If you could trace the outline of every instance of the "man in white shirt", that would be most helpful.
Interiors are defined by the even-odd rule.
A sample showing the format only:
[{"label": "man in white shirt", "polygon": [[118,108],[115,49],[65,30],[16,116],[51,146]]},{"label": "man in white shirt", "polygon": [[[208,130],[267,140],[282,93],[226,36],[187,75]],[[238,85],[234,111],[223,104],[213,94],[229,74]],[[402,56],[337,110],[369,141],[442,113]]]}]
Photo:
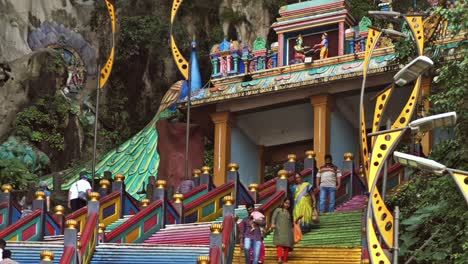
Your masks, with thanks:
[{"label": "man in white shirt", "polygon": [[87,179],[87,175],[86,173],[82,173],[81,175],[80,173],[80,178],[77,182],[73,183],[71,187],[70,188],[68,198],[68,207],[72,209],[72,211],[75,211],[85,206],[86,206],[87,201],[86,197],[91,193],[92,188],[90,184]]}]

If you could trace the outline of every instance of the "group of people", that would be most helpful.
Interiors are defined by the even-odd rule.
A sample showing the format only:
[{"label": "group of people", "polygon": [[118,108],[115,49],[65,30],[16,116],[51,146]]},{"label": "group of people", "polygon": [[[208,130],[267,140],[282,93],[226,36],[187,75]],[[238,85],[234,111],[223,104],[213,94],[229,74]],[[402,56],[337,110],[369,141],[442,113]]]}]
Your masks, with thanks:
[{"label": "group of people", "polygon": [[263,241],[264,235],[270,231],[274,231],[273,238],[273,243],[277,248],[278,263],[282,263],[287,262],[289,253],[293,249],[294,243],[294,223],[298,224],[303,232],[309,231],[312,225],[318,222],[319,213],[317,211],[316,200],[314,192],[319,190],[319,206],[320,214],[327,212],[326,208],[326,202],[327,196],[329,201],[328,212],[334,212],[336,190],[341,186],[341,173],[337,166],[332,163],[332,156],[328,154],[325,157],[325,164],[318,170],[315,181],[316,187],[312,186],[314,182],[312,177],[312,184],[303,180],[302,176],[296,172],[295,177],[295,183],[291,186],[290,191],[280,206],[273,211],[271,217],[270,230],[265,229],[266,225],[265,218],[261,212],[256,211],[252,204],[247,204],[246,208],[248,212],[248,216],[242,220],[240,227],[241,231],[240,240],[240,246],[244,251],[246,264],[252,264],[263,263],[265,256],[265,247]]},{"label": "group of people", "polygon": [[6,247],[6,242],[4,239],[0,239],[0,264],[18,264],[18,262],[14,261],[12,258],[12,254],[11,250],[5,249]]}]

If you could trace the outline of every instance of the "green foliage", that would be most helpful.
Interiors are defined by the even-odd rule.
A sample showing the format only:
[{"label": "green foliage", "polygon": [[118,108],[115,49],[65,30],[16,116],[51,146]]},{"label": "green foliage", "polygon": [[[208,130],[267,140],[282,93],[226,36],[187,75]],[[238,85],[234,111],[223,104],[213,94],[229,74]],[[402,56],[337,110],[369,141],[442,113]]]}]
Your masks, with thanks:
[{"label": "green foliage", "polygon": [[204,162],[204,166],[208,166],[211,168],[215,167],[214,166],[214,144],[210,141],[206,140],[205,143]]},{"label": "green foliage", "polygon": [[10,159],[8,160],[4,159],[0,159],[0,179],[1,179],[0,183],[3,184],[8,183],[12,185],[14,189],[19,190],[23,190],[25,189],[36,181],[38,177],[34,174],[29,171],[23,163],[16,159]]},{"label": "green foliage", "polygon": [[368,11],[372,10],[376,10],[376,8],[373,4],[377,1],[371,0],[350,0],[349,2],[349,6],[352,7],[350,11],[351,11],[351,14],[356,20],[358,23],[362,18],[364,16],[368,16]]},{"label": "green foliage", "polygon": [[262,0],[264,8],[268,9],[270,14],[278,15],[278,10],[279,12],[280,7],[287,5],[287,1],[283,0]]},{"label": "green foliage", "polygon": [[[421,171],[416,173],[413,180],[388,199],[387,203],[391,206],[400,205],[402,222],[401,223],[400,237],[402,241],[400,255],[403,260],[413,256],[417,263],[468,263],[468,212],[466,203],[463,196],[450,175],[437,176],[430,173]],[[468,60],[465,43],[455,49],[460,52],[457,56],[448,58],[444,55],[448,51],[432,46],[425,52],[432,54],[438,49],[445,58],[432,58],[435,62],[433,84],[431,88],[431,95],[426,98],[431,104],[430,114],[436,114],[451,111],[457,112],[458,119],[455,128],[450,128],[455,131],[453,138],[444,141],[435,146],[428,157],[451,168],[468,170],[468,145],[466,141],[468,134],[468,115],[467,102],[468,80],[467,70]],[[451,18],[452,23],[458,23],[460,30],[466,30],[466,24],[460,23],[460,17],[466,17],[467,12],[466,8],[462,13],[460,9],[443,9],[444,16]],[[402,52],[398,46],[399,57],[409,57],[414,54]]]},{"label": "green foliage", "polygon": [[33,105],[26,108],[17,115],[14,125],[17,135],[24,140],[27,140],[36,144],[44,143],[48,144],[51,148],[58,150],[64,150],[64,130],[67,124],[69,114],[71,113],[71,107],[69,102],[62,95],[56,95],[54,96],[47,96],[36,101]]}]

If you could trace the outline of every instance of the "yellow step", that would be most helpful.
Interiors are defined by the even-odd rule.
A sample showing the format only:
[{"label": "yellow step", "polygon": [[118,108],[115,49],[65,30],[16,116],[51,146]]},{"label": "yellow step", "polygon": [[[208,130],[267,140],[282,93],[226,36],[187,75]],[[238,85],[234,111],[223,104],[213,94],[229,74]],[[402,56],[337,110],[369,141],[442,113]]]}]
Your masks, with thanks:
[{"label": "yellow step", "polygon": [[[302,263],[313,264],[357,264],[361,263],[361,247],[342,248],[340,247],[295,247],[293,251],[289,254],[288,264],[298,264]],[[272,264],[277,263],[276,248],[272,246],[266,246],[265,264]],[[236,246],[233,259],[233,264],[243,264],[245,263],[243,250],[241,253],[239,246]]]}]

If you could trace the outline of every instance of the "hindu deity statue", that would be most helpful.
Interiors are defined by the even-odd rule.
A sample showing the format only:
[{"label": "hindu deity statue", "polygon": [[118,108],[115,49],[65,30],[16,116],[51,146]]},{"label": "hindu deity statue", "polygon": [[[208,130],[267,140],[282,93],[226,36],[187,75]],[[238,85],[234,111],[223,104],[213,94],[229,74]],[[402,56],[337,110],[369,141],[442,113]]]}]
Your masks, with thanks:
[{"label": "hindu deity statue", "polygon": [[314,45],[314,49],[318,50],[319,48],[320,50],[320,59],[328,58],[328,35],[327,33],[323,33],[321,39],[322,37],[321,43]]},{"label": "hindu deity statue", "polygon": [[301,62],[304,62],[306,55],[312,51],[310,46],[304,46],[303,44],[303,40],[302,35],[299,35],[296,40],[296,44],[294,47],[295,52],[294,59],[297,60],[301,60]]}]

